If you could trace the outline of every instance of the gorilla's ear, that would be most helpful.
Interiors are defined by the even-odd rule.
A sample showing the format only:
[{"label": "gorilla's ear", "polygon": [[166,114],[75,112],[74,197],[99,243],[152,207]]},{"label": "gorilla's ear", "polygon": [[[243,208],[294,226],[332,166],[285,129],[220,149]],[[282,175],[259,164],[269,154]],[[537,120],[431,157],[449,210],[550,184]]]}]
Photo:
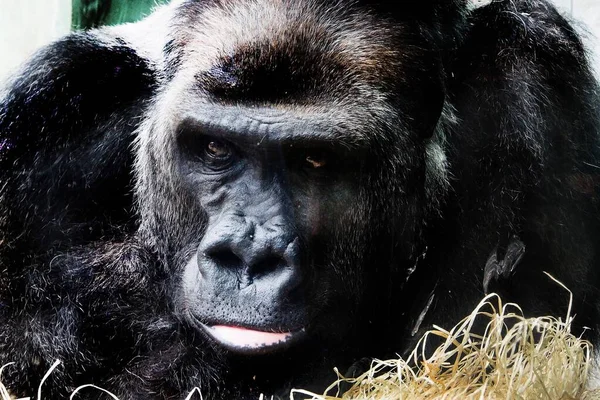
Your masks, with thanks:
[{"label": "gorilla's ear", "polygon": [[67,237],[94,240],[97,236],[110,234],[111,227],[124,224],[131,220],[131,201],[130,174],[133,158],[130,149],[134,133],[142,118],[147,103],[156,88],[156,72],[151,62],[143,57],[123,40],[100,31],[73,34],[39,51],[9,83],[0,100],[0,220],[4,220],[8,228],[22,226],[21,231],[34,231],[36,237],[55,242]]}]

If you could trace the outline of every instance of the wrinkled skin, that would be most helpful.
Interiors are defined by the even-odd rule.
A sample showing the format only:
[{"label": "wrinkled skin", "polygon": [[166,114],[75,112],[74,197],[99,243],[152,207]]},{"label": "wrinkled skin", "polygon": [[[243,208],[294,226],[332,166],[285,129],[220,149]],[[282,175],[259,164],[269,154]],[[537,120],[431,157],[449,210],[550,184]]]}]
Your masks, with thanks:
[{"label": "wrinkled skin", "polygon": [[[260,393],[286,398],[292,386],[322,391],[333,378],[332,368],[358,373],[371,359],[405,354],[428,327],[453,325],[488,292],[495,291],[520,304],[528,315],[565,313],[569,297],[542,273],[546,271],[573,290],[576,333],[588,325],[587,335],[594,340],[598,317],[598,136],[600,132],[598,90],[578,35],[545,0],[498,1],[473,11],[463,0],[429,0],[403,4],[401,11],[380,1],[279,0],[177,1],[136,24],[72,34],[38,52],[7,86],[0,103],[0,363],[16,362],[3,372],[4,383],[18,396],[34,395],[44,374],[57,358],[63,362],[43,384],[46,398],[65,398],[78,386],[92,382],[125,399],[181,399],[196,386],[207,399],[256,399]],[[81,397],[98,398],[92,390],[83,392]]]}]

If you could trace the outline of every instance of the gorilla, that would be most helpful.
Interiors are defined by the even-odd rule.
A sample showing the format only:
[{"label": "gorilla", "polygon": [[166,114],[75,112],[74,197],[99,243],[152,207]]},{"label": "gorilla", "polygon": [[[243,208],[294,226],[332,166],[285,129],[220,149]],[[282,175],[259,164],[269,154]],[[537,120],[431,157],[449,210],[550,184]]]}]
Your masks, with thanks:
[{"label": "gorilla", "polygon": [[[600,273],[600,151],[600,94],[579,35],[547,0],[496,0],[479,8],[464,0],[425,0],[401,3],[372,0],[176,0],[139,23],[73,33],[41,50],[8,82],[0,98],[0,359],[4,383],[15,396],[33,396],[42,380],[44,397],[65,399],[80,385],[95,384],[123,399],[180,399],[197,387],[206,399],[257,399],[260,394],[286,398],[292,387],[321,390],[334,378],[333,367],[353,374],[371,359],[404,354],[432,324],[450,327],[473,308],[485,293],[494,291],[521,305],[527,315],[565,315],[570,298],[544,271],[573,290],[574,330],[593,340],[598,328]],[[101,398],[90,389],[79,392],[78,398]],[[46,375],[56,359],[63,363]]]}]

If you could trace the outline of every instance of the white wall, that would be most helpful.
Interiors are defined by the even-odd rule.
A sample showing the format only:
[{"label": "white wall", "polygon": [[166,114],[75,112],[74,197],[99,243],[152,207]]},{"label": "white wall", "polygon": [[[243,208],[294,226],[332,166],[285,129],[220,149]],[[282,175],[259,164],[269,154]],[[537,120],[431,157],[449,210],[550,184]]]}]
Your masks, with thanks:
[{"label": "white wall", "polygon": [[565,10],[572,12],[573,8],[573,5],[576,0],[554,0],[554,3]]},{"label": "white wall", "polygon": [[598,74],[600,77],[600,0],[554,0],[561,3],[567,3],[562,6],[571,9],[572,15],[575,19],[582,22],[586,31],[586,43],[589,49],[592,51],[593,63]]},{"label": "white wall", "polygon": [[70,30],[71,18],[71,0],[0,0],[0,82],[37,48],[65,34]]}]

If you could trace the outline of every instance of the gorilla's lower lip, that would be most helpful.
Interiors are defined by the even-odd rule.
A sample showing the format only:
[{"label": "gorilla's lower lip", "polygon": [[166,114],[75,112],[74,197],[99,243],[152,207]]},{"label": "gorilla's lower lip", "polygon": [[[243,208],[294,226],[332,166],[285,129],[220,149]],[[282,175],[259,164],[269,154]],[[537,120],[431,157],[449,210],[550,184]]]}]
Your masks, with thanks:
[{"label": "gorilla's lower lip", "polygon": [[305,328],[287,332],[271,332],[251,329],[237,326],[221,325],[215,325],[209,326],[203,324],[204,329],[215,341],[232,351],[247,353],[252,353],[273,351],[288,346],[305,335]]}]

